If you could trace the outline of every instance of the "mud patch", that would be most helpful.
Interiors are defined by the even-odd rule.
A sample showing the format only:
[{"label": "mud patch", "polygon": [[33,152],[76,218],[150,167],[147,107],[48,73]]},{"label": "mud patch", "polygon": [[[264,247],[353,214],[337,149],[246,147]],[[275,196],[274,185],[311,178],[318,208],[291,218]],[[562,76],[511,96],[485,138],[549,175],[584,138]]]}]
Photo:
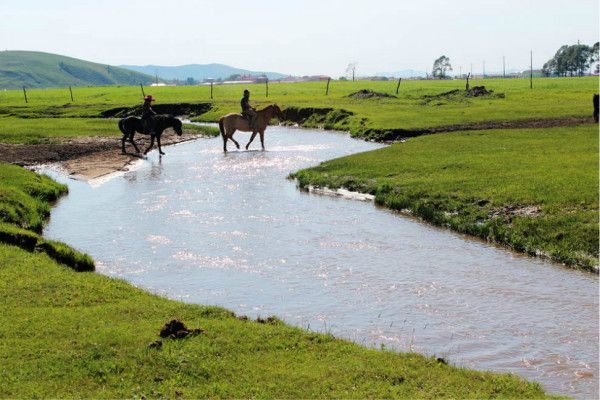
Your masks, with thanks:
[{"label": "mud patch", "polygon": [[[212,103],[199,103],[195,104],[191,103],[174,103],[172,104],[157,104],[152,106],[154,111],[159,114],[169,114],[177,116],[183,116],[194,117],[208,112],[212,107]],[[99,116],[106,118],[121,118],[129,116],[141,116],[142,112],[142,106],[139,105],[134,107],[120,107],[114,108],[101,112]]]},{"label": "mud patch", "polygon": [[535,217],[541,215],[541,207],[534,205],[509,205],[493,209],[488,215],[489,218],[495,218],[500,217],[509,220],[516,216]]},{"label": "mud patch", "polygon": [[187,328],[183,322],[179,320],[173,319],[164,325],[160,331],[159,336],[163,338],[180,339],[200,334],[204,332],[204,330],[199,328],[193,329]]},{"label": "mud patch", "polygon": [[368,89],[363,89],[346,96],[346,97],[350,98],[361,99],[384,98],[397,98],[396,96],[385,93],[380,92],[376,92]]},{"label": "mud patch", "polygon": [[435,95],[425,95],[421,97],[421,104],[426,105],[433,103],[436,105],[442,105],[446,102],[459,102],[464,101],[470,98],[484,97],[497,99],[500,98],[505,98],[505,93],[494,93],[494,91],[486,89],[485,86],[475,86],[467,90],[461,90],[457,89]]},{"label": "mud patch", "polygon": [[[127,154],[121,154],[121,137],[83,137],[82,138],[66,139],[58,143],[38,144],[0,144],[0,161],[25,166],[31,166],[50,163],[59,163],[69,174],[77,176],[85,180],[97,178],[113,172],[125,170],[131,163],[142,158],[142,155],[134,152],[130,144],[126,143]],[[180,137],[167,131],[162,135],[162,145],[166,146],[204,137],[206,135],[198,134],[196,130],[184,130],[184,135]],[[136,135],[135,140],[138,145],[143,148],[147,147],[150,141],[147,136]]]}]

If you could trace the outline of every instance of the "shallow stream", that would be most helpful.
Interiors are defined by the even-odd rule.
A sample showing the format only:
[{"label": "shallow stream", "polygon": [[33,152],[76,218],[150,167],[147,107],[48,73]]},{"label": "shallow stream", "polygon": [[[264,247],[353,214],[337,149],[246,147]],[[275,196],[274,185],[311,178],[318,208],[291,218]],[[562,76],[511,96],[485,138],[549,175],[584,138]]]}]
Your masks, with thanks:
[{"label": "shallow stream", "polygon": [[[307,193],[297,189],[294,182],[285,178],[289,173],[332,158],[381,147],[375,144],[351,139],[344,134],[270,126],[266,134],[267,151],[234,151],[223,155],[221,138],[202,139],[163,149],[168,153],[161,160],[155,151],[131,171],[91,185],[67,178],[49,169],[51,176],[68,184],[71,192],[56,205],[44,235],[66,242],[94,257],[99,273],[122,278],[148,290],[188,302],[223,306],[250,317],[275,315],[294,325],[347,338],[368,346],[409,350],[442,357],[457,365],[484,370],[509,371],[541,383],[549,392],[583,398],[598,398],[598,277],[518,254],[375,207],[372,203]],[[245,143],[249,135],[237,134],[237,139]]]}]

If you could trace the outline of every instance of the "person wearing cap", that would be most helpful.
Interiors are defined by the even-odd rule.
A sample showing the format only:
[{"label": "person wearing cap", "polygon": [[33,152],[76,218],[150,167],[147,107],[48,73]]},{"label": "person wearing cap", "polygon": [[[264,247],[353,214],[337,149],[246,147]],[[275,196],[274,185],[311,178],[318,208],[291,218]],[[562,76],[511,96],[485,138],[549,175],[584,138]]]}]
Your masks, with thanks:
[{"label": "person wearing cap", "polygon": [[249,101],[250,92],[246,89],[243,93],[243,96],[241,100],[242,116],[245,118],[249,119],[249,124],[250,128],[254,128],[257,114],[256,110],[250,106]]},{"label": "person wearing cap", "polygon": [[142,124],[145,134],[150,134],[153,126],[152,121],[153,123],[153,117],[157,114],[151,107],[151,102],[155,100],[151,95],[146,95],[144,98],[144,102],[142,108]]}]

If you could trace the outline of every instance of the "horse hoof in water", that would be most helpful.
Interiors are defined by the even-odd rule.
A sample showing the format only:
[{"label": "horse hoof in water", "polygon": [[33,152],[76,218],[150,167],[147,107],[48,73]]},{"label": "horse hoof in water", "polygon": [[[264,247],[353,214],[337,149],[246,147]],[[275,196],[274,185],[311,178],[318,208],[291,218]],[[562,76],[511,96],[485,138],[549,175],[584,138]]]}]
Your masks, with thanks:
[{"label": "horse hoof in water", "polygon": [[167,153],[161,152],[160,151],[160,155],[164,155]]}]

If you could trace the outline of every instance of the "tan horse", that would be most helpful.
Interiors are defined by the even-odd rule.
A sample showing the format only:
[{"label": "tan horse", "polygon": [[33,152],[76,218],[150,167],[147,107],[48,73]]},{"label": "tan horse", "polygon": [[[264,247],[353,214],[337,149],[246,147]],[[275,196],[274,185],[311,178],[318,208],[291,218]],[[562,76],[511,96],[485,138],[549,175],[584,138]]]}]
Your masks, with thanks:
[{"label": "tan horse", "polygon": [[223,148],[226,153],[227,151],[227,139],[232,140],[238,149],[240,148],[239,144],[233,137],[234,132],[238,130],[246,132],[253,132],[250,139],[246,146],[246,151],[254,139],[257,133],[259,133],[261,142],[262,150],[265,150],[264,143],[264,133],[271,119],[275,118],[282,119],[284,118],[282,111],[276,103],[256,112],[257,114],[254,128],[249,127],[249,121],[240,114],[236,113],[230,113],[220,118],[219,125],[224,144]]}]

